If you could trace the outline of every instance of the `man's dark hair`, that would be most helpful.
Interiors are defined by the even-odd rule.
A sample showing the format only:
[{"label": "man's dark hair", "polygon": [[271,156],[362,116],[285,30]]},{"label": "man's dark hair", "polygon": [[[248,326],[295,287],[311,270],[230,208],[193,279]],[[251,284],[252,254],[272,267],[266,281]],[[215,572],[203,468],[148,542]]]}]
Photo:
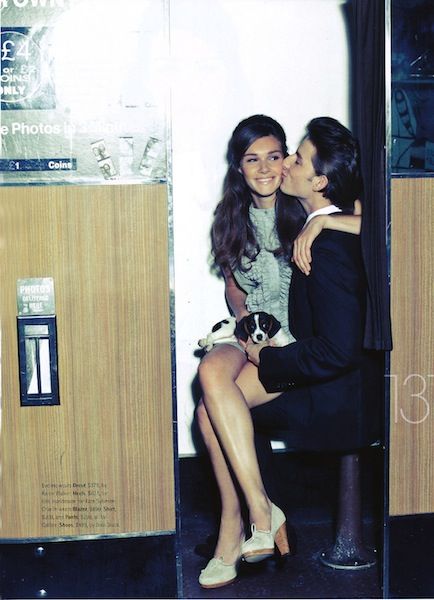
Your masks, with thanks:
[{"label": "man's dark hair", "polygon": [[355,200],[359,198],[362,190],[362,180],[360,166],[360,155],[358,142],[349,130],[338,121],[330,117],[319,117],[310,121],[307,126],[307,137],[315,147],[316,152],[312,159],[313,165],[317,175],[326,175],[329,181],[323,192],[323,196],[342,209],[353,209]]}]

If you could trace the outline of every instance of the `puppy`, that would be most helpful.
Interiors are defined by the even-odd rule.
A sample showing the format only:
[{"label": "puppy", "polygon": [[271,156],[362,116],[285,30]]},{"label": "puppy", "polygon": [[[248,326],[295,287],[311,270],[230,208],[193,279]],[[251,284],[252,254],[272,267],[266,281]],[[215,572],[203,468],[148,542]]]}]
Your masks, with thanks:
[{"label": "puppy", "polygon": [[241,319],[237,325],[235,333],[239,339],[246,341],[250,337],[254,343],[258,343],[269,340],[272,340],[274,346],[284,346],[289,344],[289,339],[282,329],[279,321],[272,315],[266,312],[260,311],[251,314]]},{"label": "puppy", "polygon": [[212,349],[214,345],[223,343],[236,342],[238,341],[235,335],[236,321],[235,317],[231,316],[215,324],[206,338],[203,338],[198,341],[199,346],[208,352]]}]

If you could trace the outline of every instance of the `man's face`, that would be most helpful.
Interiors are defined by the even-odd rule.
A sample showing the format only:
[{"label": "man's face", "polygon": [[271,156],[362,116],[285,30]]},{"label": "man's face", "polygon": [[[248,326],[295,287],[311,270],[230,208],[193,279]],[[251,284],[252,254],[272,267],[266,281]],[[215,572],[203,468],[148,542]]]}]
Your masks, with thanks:
[{"label": "man's face", "polygon": [[312,161],[316,151],[315,147],[309,139],[305,138],[294,154],[290,155],[284,160],[283,173],[283,179],[280,188],[284,193],[301,198],[309,198],[313,191],[313,181],[316,176],[315,170]]}]

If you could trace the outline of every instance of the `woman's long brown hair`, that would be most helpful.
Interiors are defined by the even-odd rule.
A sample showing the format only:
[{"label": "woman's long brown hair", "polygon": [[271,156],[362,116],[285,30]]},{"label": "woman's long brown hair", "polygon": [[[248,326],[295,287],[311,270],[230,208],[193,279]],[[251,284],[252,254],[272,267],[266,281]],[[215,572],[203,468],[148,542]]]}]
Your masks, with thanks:
[{"label": "woman's long brown hair", "polygon": [[[228,168],[224,181],[223,196],[216,208],[211,233],[213,256],[216,264],[224,271],[242,268],[241,260],[244,255],[252,261],[259,251],[254,228],[249,216],[249,208],[252,202],[252,195],[240,170],[241,161],[246,151],[257,139],[268,136],[274,136],[279,142],[284,156],[288,155],[285,133],[280,124],[270,117],[263,115],[254,115],[238,123],[228,144],[227,156]],[[304,211],[297,199],[284,195],[279,189],[276,198],[276,229],[281,248],[276,249],[276,254],[284,254],[289,260],[293,241],[303,225],[305,217]]]}]

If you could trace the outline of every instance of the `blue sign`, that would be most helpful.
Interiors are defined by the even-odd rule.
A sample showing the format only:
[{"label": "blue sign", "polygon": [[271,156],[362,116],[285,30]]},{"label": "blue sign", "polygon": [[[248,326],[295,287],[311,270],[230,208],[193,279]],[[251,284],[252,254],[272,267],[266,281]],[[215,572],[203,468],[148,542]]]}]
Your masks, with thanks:
[{"label": "blue sign", "polygon": [[0,172],[38,171],[73,171],[77,170],[77,159],[73,158],[59,158],[37,159],[23,159],[19,158],[17,159],[0,159]]}]

